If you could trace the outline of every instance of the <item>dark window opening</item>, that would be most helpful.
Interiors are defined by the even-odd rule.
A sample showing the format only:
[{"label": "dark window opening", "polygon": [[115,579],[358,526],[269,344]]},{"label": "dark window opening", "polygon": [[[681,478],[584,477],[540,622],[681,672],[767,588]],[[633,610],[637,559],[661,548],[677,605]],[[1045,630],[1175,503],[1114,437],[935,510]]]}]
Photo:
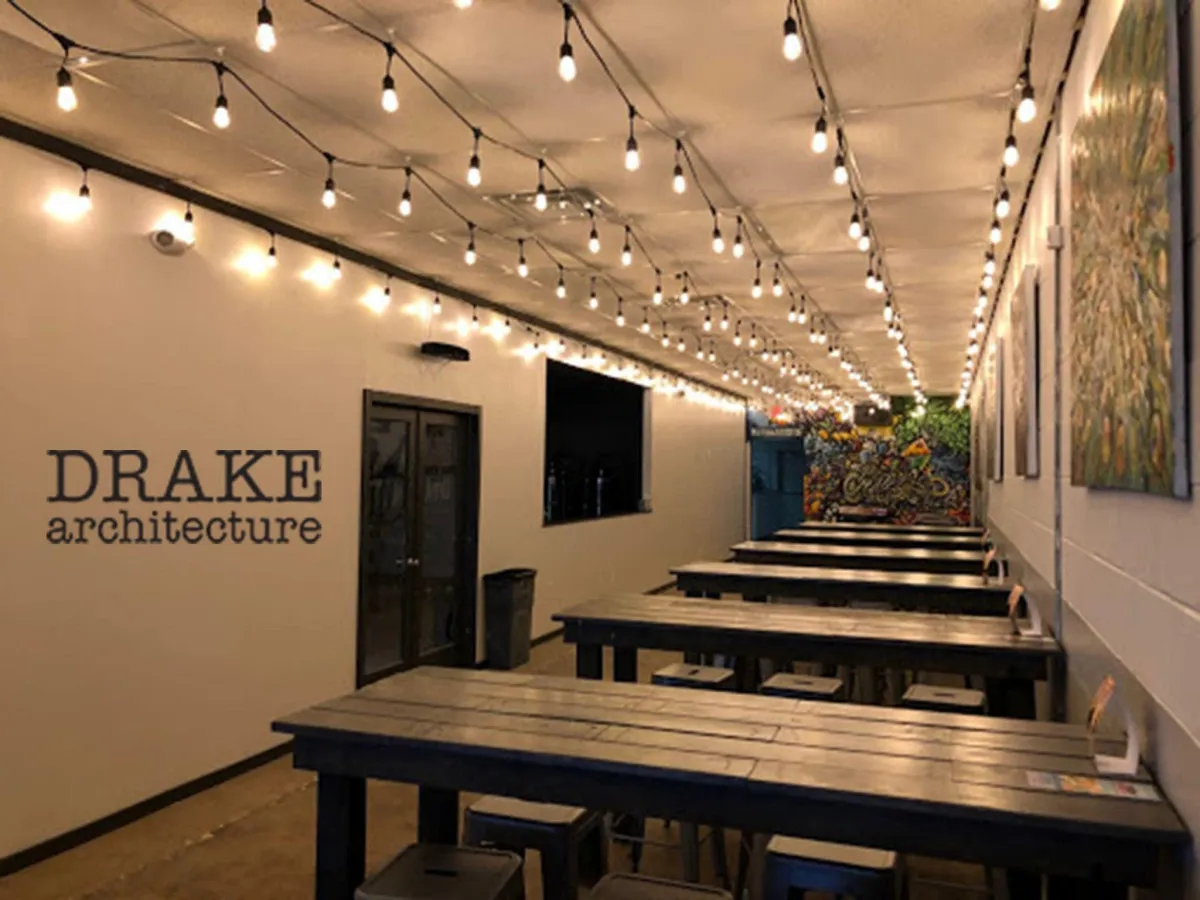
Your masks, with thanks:
[{"label": "dark window opening", "polygon": [[547,359],[546,432],[544,487],[544,522],[550,524],[641,512],[643,491],[643,440],[645,391],[642,387]]}]

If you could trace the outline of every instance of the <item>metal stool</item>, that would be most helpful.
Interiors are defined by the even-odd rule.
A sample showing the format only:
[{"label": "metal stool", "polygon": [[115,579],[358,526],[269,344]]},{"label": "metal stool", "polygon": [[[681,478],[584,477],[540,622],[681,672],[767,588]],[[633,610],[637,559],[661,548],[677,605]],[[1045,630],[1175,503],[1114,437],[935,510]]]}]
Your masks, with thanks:
[{"label": "metal stool", "polygon": [[496,848],[515,852],[523,857],[528,849],[539,851],[545,900],[577,900],[582,864],[591,863],[587,874],[599,878],[606,870],[603,814],[575,807],[533,802],[498,796],[484,796],[465,811],[464,822],[465,843],[470,846]]},{"label": "metal stool", "polygon": [[687,663],[676,663],[658,670],[652,674],[652,684],[689,688],[716,690],[732,690],[735,679],[735,670],[712,666],[695,665]]},{"label": "metal stool", "polygon": [[800,675],[783,672],[773,675],[759,687],[762,694],[792,698],[825,701],[841,701],[845,698],[844,683],[840,678]]},{"label": "metal stool", "polygon": [[921,684],[912,684],[903,695],[901,705],[907,708],[946,712],[973,714],[984,714],[986,710],[986,695],[980,690],[952,688]]},{"label": "metal stool", "polygon": [[424,844],[414,844],[408,846],[355,891],[355,900],[525,900],[522,859],[516,854],[506,851]]},{"label": "metal stool", "polygon": [[897,856],[895,852],[779,836],[774,836],[767,845],[764,869],[764,900],[789,900],[793,891],[823,891],[852,896],[858,900],[891,900],[896,896],[897,874]]},{"label": "metal stool", "polygon": [[714,888],[652,878],[644,876],[620,873],[608,875],[597,884],[591,893],[592,900],[731,900],[731,895],[726,891]]}]

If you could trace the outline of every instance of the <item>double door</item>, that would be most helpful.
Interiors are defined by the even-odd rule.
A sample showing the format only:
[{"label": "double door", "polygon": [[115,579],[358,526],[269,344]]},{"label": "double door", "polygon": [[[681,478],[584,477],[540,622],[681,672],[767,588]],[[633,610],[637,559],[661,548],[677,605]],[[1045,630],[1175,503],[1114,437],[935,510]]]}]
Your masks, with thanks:
[{"label": "double door", "polygon": [[418,665],[457,665],[474,659],[474,637],[478,487],[478,416],[474,412],[416,406],[403,400],[369,392],[365,402],[360,555],[358,653],[358,684]]}]

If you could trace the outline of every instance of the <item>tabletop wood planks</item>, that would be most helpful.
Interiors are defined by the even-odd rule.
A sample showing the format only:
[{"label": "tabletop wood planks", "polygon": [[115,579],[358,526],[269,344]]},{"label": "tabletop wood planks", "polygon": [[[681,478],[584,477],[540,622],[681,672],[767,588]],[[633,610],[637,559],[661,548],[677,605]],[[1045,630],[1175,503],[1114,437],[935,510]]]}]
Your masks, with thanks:
[{"label": "tabletop wood planks", "polygon": [[866,569],[882,571],[909,571],[948,574],[982,575],[985,553],[982,549],[966,550],[948,550],[917,548],[866,547],[861,546],[780,541],[745,541],[731,546],[735,562],[772,565]]},{"label": "tabletop wood planks", "polygon": [[770,536],[772,540],[864,546],[923,549],[971,550],[980,548],[984,543],[982,535],[918,533],[870,530],[851,528],[801,528],[783,529]]},{"label": "tabletop wood planks", "polygon": [[978,526],[885,523],[867,522],[819,521],[805,521],[796,526],[792,530],[802,531],[806,530],[823,531],[858,531],[872,533],[897,534],[924,534],[974,537],[977,541],[982,537],[984,529]]}]

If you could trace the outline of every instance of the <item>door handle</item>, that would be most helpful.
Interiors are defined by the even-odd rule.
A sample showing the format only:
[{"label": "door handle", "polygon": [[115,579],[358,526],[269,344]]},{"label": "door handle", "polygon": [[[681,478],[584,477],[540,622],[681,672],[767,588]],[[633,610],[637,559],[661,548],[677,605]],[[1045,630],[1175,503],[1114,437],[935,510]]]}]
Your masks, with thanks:
[{"label": "door handle", "polygon": [[408,558],[407,562],[408,566],[413,567],[419,566],[420,562],[419,558]]}]

